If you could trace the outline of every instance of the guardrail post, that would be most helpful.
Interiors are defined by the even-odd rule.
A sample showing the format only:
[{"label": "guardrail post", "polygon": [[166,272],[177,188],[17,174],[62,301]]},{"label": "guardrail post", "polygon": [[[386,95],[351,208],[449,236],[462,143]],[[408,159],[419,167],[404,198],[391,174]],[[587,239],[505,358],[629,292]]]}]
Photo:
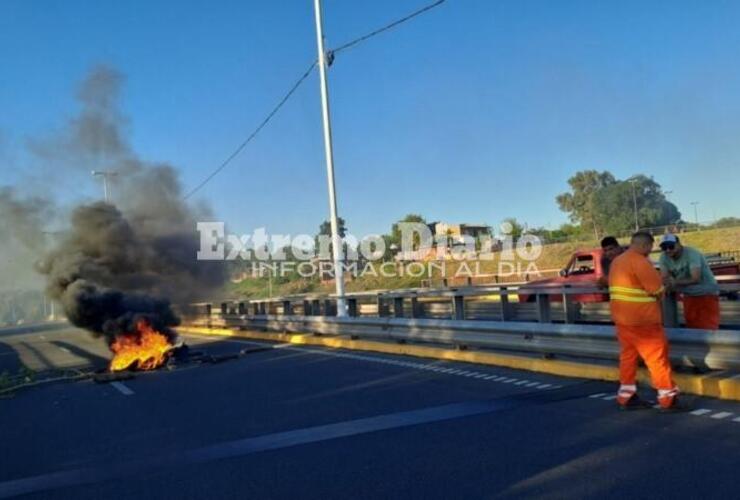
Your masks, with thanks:
[{"label": "guardrail post", "polygon": [[312,315],[319,316],[321,315],[321,301],[318,299],[313,299],[311,307]]},{"label": "guardrail post", "polygon": [[571,324],[576,322],[578,318],[579,309],[579,304],[573,301],[572,295],[566,293],[562,293],[563,304],[564,320],[566,324]]},{"label": "guardrail post", "polygon": [[414,318],[420,318],[423,316],[422,311],[422,309],[417,297],[413,296],[412,298],[411,296],[411,317]]},{"label": "guardrail post", "polygon": [[212,314],[212,304],[208,303],[210,304],[206,304],[206,315],[210,317]]},{"label": "guardrail post", "polygon": [[675,293],[670,293],[665,295],[662,301],[663,318],[664,326],[667,327],[676,327],[679,325],[678,308],[678,301]]},{"label": "guardrail post", "polygon": [[222,315],[226,315],[228,312],[228,304],[225,302],[224,302],[220,304],[220,308],[221,312]]},{"label": "guardrail post", "polygon": [[347,302],[348,314],[351,317],[357,317],[358,315],[358,306],[357,299],[355,298],[347,298]]},{"label": "guardrail post", "polygon": [[538,322],[543,323],[552,323],[551,316],[550,300],[549,295],[545,294],[537,294],[536,297]]},{"label": "guardrail post", "polygon": [[312,316],[313,312],[311,308],[311,302],[308,300],[303,300],[303,312],[304,316]]},{"label": "guardrail post", "polygon": [[245,302],[239,302],[238,305],[238,313],[239,315],[243,315],[246,314],[246,306]]},{"label": "guardrail post", "polygon": [[393,298],[394,304],[394,316],[400,318],[400,317],[404,317],[404,298],[402,297],[395,297]]},{"label": "guardrail post", "polygon": [[259,305],[259,315],[267,315],[267,309],[266,302],[260,302]]},{"label": "guardrail post", "polygon": [[453,313],[452,318],[456,320],[465,320],[465,311],[464,296],[460,295],[455,295],[452,299]]},{"label": "guardrail post", "polygon": [[507,292],[507,287],[501,287],[499,291],[504,292],[499,295],[500,300],[500,304],[501,320],[503,321],[507,321],[511,319],[511,309]]},{"label": "guardrail post", "polygon": [[283,315],[292,315],[292,305],[290,301],[288,300],[284,300],[283,302],[282,300],[283,311]]},{"label": "guardrail post", "polygon": [[254,316],[259,315],[260,311],[259,310],[259,304],[256,302],[251,302],[250,304],[252,308],[252,312]]},{"label": "guardrail post", "polygon": [[386,317],[389,315],[388,304],[379,293],[376,297],[376,301],[378,313],[378,317]]},{"label": "guardrail post", "polygon": [[325,299],[324,302],[324,316],[335,316],[336,314],[334,304],[331,299]]}]

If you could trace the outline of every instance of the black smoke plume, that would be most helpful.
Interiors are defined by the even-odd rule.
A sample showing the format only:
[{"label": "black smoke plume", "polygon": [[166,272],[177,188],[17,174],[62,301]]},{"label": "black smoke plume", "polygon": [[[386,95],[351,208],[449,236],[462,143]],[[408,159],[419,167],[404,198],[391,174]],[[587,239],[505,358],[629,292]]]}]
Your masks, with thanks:
[{"label": "black smoke plume", "polygon": [[106,66],[95,69],[83,83],[78,95],[83,109],[59,137],[36,146],[46,156],[115,173],[110,179],[111,202],[94,202],[78,206],[72,211],[70,227],[57,240],[57,245],[39,262],[38,269],[47,279],[47,294],[60,303],[72,323],[112,342],[117,335],[134,333],[136,323],[143,318],[155,328],[173,337],[172,327],[180,322],[171,304],[183,304],[201,298],[223,284],[226,275],[222,263],[198,261],[195,257],[200,243],[195,222],[210,218],[207,208],[184,203],[176,170],[171,165],[146,162],[138,158],[126,141],[123,129],[126,124],[116,107],[122,76]]}]

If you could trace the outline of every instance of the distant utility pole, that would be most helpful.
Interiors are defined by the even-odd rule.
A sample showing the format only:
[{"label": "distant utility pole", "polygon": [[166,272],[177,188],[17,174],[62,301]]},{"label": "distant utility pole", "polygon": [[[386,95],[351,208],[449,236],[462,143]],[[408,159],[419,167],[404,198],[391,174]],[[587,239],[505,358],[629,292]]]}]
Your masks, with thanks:
[{"label": "distant utility pole", "polygon": [[333,255],[337,300],[337,316],[342,317],[347,315],[345,299],[342,262],[343,264],[343,251],[341,239],[339,235],[336,194],[335,187],[333,157],[327,77],[326,72],[328,66],[324,44],[321,0],[314,0],[318,55],[318,62],[320,78],[320,84],[322,107],[323,127],[329,197]]},{"label": "distant utility pole", "polygon": [[635,183],[637,179],[633,178],[628,179],[632,186],[633,204],[634,210],[635,228],[635,232],[639,231],[638,212]]},{"label": "distant utility pole", "polygon": [[700,230],[699,223],[697,205],[700,203],[696,201],[692,202],[689,203],[694,207],[695,223],[697,227],[697,231],[699,231]]},{"label": "distant utility pole", "polygon": [[114,177],[118,175],[116,171],[100,171],[94,170],[90,173],[95,177],[103,177],[104,202],[109,203],[110,201],[110,191],[108,182],[110,177]]}]

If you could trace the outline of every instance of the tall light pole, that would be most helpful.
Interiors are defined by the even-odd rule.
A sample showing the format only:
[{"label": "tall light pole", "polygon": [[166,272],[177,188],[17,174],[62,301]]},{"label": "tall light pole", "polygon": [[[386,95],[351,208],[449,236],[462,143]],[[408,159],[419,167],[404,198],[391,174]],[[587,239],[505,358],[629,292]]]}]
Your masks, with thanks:
[{"label": "tall light pole", "polygon": [[91,170],[91,175],[95,177],[103,177],[103,183],[104,199],[106,203],[110,203],[110,191],[108,182],[109,178],[117,176],[117,172],[113,171],[103,171]]},{"label": "tall light pole", "polygon": [[337,316],[342,317],[347,315],[344,293],[342,246],[338,225],[337,204],[335,186],[333,156],[328,91],[328,85],[326,72],[328,67],[324,43],[321,0],[314,0],[317,39],[318,55],[318,65],[319,69],[324,139],[329,197],[331,230],[337,301]]},{"label": "tall light pole", "polygon": [[637,180],[635,178],[626,179],[632,184],[633,205],[634,209],[635,229],[636,232],[639,231],[638,212],[635,184]]},{"label": "tall light pole", "polygon": [[697,206],[699,203],[700,202],[694,201],[689,203],[694,207],[695,223],[697,227],[697,231],[700,230],[698,217],[698,213]]}]

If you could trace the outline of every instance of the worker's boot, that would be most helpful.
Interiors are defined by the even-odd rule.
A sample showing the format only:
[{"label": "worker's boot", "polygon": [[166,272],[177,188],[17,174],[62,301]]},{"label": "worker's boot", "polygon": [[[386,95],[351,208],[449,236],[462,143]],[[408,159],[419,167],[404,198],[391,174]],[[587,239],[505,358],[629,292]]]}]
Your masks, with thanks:
[{"label": "worker's boot", "polygon": [[653,407],[653,403],[646,401],[642,399],[635,393],[624,403],[619,403],[619,409],[622,411],[628,411],[645,409],[649,409]]},{"label": "worker's boot", "polygon": [[677,413],[690,411],[693,409],[691,405],[680,400],[679,400],[678,396],[674,396],[671,401],[669,405],[665,406],[661,405],[660,410],[661,413]]}]

